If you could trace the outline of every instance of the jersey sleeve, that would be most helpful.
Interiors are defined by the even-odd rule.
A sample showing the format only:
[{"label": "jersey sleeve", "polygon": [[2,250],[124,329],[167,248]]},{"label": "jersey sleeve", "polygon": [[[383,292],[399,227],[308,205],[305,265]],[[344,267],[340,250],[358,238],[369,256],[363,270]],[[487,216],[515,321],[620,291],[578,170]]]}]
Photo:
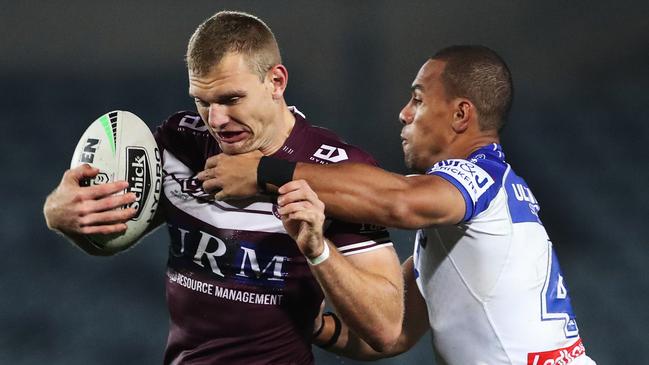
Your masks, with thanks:
[{"label": "jersey sleeve", "polygon": [[435,175],[443,178],[452,184],[462,193],[466,207],[465,214],[462,220],[464,222],[468,221],[482,212],[487,209],[491,201],[496,195],[501,184],[502,178],[502,167],[483,159],[471,161],[463,159],[447,159],[439,162],[432,167],[427,172],[428,175]]},{"label": "jersey sleeve", "polygon": [[217,146],[214,142],[205,125],[198,114],[184,111],[172,115],[155,130],[154,136],[164,158],[165,152],[171,154],[177,159],[196,172],[203,170],[206,157],[216,153]]},{"label": "jersey sleeve", "polygon": [[[345,256],[367,252],[393,245],[388,232],[386,228],[377,225],[352,223],[331,219],[324,234],[337,248],[340,253]],[[378,165],[377,161],[368,153],[362,149],[344,142],[334,133],[324,128],[318,127],[311,127],[311,134],[318,137],[308,139],[310,143],[303,145],[305,155],[309,156],[307,162],[323,164],[333,164],[347,162],[355,162],[368,164],[374,166]]]},{"label": "jersey sleeve", "polygon": [[[325,236],[331,240],[336,246],[339,252],[344,256],[358,254],[375,250],[393,245],[388,230],[384,227],[371,224],[359,224],[346,222],[333,219],[325,232]],[[323,160],[330,159],[325,163],[359,162],[374,166],[378,166],[377,162],[370,154],[359,148],[343,142],[333,141],[328,144],[326,143],[322,144],[313,152],[312,156]]]},{"label": "jersey sleeve", "polygon": [[368,224],[358,224],[345,222],[333,219],[327,228],[324,234],[337,248],[340,253],[345,256],[362,253],[393,245],[388,232],[384,227]]}]

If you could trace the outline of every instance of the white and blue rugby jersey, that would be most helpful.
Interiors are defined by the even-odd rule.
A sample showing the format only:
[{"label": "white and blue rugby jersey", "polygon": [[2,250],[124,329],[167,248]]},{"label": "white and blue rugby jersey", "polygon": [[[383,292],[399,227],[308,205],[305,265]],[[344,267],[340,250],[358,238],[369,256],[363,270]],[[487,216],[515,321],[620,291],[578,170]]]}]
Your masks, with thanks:
[{"label": "white and blue rugby jersey", "polygon": [[456,186],[463,195],[466,205],[466,213],[462,222],[456,225],[418,230],[414,252],[415,275],[418,287],[426,301],[438,364],[470,365],[485,364],[528,364],[533,365],[564,364],[581,365],[594,363],[586,354],[580,339],[568,291],[550,240],[539,218],[539,205],[525,181],[517,175],[505,161],[501,147],[495,143],[479,149],[470,155],[468,159],[452,159],[439,162],[428,170],[427,174],[440,176]]}]

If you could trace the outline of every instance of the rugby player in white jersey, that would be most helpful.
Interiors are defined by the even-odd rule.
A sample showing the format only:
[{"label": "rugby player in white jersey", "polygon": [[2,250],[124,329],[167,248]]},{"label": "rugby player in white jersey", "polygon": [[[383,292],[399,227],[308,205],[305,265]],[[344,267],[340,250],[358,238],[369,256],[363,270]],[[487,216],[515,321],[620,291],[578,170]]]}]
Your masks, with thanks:
[{"label": "rugby player in white jersey", "polygon": [[[318,225],[303,212],[318,211],[324,201],[327,214],[343,219],[408,229],[418,229],[413,255],[403,265],[405,284],[405,318],[397,345],[379,354],[331,316],[325,316],[322,330],[315,343],[337,338],[333,351],[355,358],[371,359],[395,355],[409,350],[430,328],[438,364],[466,365],[483,364],[576,365],[595,364],[585,353],[564,279],[550,240],[539,218],[539,204],[523,179],[508,164],[500,144],[499,132],[507,119],[513,92],[510,73],[504,61],[492,50],[481,46],[452,46],[439,51],[421,67],[411,87],[411,98],[398,115],[403,124],[401,139],[407,166],[421,175],[406,177],[368,166],[352,163],[330,166],[284,166],[296,181],[288,182],[267,176],[263,169],[270,159],[253,154],[219,159],[211,172],[212,179],[205,182],[207,189],[216,191],[219,198],[255,194],[257,182],[279,186],[280,213],[287,219],[303,220],[305,224]],[[321,246],[320,239],[316,237],[309,240],[316,247]]]},{"label": "rugby player in white jersey", "polygon": [[[283,160],[328,163],[347,161],[374,163],[373,158],[359,149],[343,142],[333,132],[313,126],[296,108],[287,106],[284,96],[289,74],[282,64],[278,45],[270,29],[258,18],[246,13],[223,11],[201,23],[190,40],[187,53],[190,96],[194,99],[198,113],[187,111],[174,114],[157,129],[155,135],[162,154],[164,177],[157,222],[165,221],[170,234],[166,287],[170,319],[170,330],[164,358],[164,364],[313,364],[312,336],[324,296],[352,329],[380,351],[392,345],[400,332],[403,305],[401,269],[386,229],[328,219],[326,229],[322,228],[323,214],[317,232],[327,236],[326,245],[313,249],[303,238],[302,224],[279,219],[275,197],[269,195],[231,202],[216,201],[203,191],[197,176],[215,156],[256,150]],[[86,187],[78,186],[81,179],[94,177],[98,171],[86,165],[68,171],[57,188],[46,200],[44,211],[49,228],[63,233],[90,254],[103,254],[84,239],[84,234],[123,232],[126,228],[124,223],[133,213],[132,209],[113,210],[134,201],[133,195],[119,194],[127,185],[123,182]],[[338,152],[335,157],[327,153],[332,149]]]}]

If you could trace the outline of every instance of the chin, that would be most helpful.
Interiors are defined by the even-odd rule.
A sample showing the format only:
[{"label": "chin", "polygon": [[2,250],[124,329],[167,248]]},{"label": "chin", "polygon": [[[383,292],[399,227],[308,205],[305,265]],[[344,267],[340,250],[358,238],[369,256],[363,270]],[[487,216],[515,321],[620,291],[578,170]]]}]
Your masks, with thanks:
[{"label": "chin", "polygon": [[414,173],[421,174],[423,174],[433,165],[429,166],[421,163],[421,161],[417,161],[413,156],[404,155],[404,162],[407,168]]},{"label": "chin", "polygon": [[235,155],[244,153],[248,152],[248,151],[242,148],[234,146],[220,146],[223,153],[230,155]]},{"label": "chin", "polygon": [[250,152],[255,149],[243,143],[228,144],[219,142],[219,146],[222,152],[229,155],[234,155],[241,154],[249,152]]}]

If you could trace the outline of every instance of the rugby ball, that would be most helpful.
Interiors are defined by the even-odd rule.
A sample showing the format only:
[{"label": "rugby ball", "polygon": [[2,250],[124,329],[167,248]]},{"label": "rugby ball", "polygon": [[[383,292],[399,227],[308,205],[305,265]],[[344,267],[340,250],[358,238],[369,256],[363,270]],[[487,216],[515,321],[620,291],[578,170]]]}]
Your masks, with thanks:
[{"label": "rugby ball", "polygon": [[103,235],[88,235],[89,241],[103,251],[113,253],[121,251],[133,245],[141,237],[152,220],[158,206],[162,177],[160,153],[154,138],[148,126],[138,117],[132,113],[118,110],[102,115],[89,126],[80,139],[74,151],[71,163],[72,168],[86,163],[100,170],[97,176],[89,181],[82,181],[81,185],[92,186],[122,180],[128,181],[129,186],[123,193],[133,192],[137,199],[131,204],[118,209],[124,209],[130,207],[135,208],[137,214],[127,222],[127,229],[123,234]]}]

